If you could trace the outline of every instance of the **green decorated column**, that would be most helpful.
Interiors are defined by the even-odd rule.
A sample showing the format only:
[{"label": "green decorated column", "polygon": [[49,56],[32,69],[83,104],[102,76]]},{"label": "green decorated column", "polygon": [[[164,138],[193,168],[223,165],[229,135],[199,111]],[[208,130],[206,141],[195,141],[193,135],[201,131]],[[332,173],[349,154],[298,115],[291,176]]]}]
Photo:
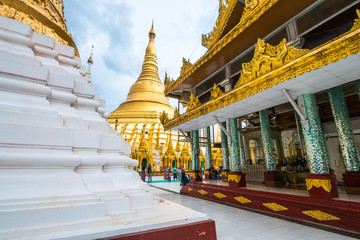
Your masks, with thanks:
[{"label": "green decorated column", "polygon": [[261,129],[262,139],[264,152],[265,156],[266,172],[264,172],[264,180],[266,185],[274,186],[279,184],[280,182],[280,178],[279,174],[276,170],[276,162],[274,152],[273,139],[272,141],[270,122],[268,113],[268,109],[264,109],[266,110],[261,110],[259,113]]},{"label": "green decorated column", "polygon": [[297,131],[299,138],[300,146],[303,158],[307,159],[306,148],[306,146],[304,136],[302,129],[302,126],[300,116],[294,111],[296,121]]},{"label": "green decorated column", "polygon": [[206,164],[205,175],[205,179],[209,179],[209,170],[212,166],[212,162],[211,147],[211,140],[210,127],[207,127],[206,130],[207,141],[206,144]]},{"label": "green decorated column", "polygon": [[199,156],[200,152],[199,143],[199,131],[197,130],[193,130],[191,136],[192,134],[192,171],[190,174],[190,181],[193,182],[197,182],[202,180],[201,172],[199,166]]},{"label": "green decorated column", "polygon": [[245,174],[242,173],[242,167],[240,159],[239,137],[238,132],[237,119],[235,118],[230,118],[229,121],[229,126],[231,139],[230,148],[230,168],[231,172],[228,173],[228,179],[230,188],[231,187],[241,187],[246,186],[245,178]]},{"label": "green decorated column", "polygon": [[354,136],[343,92],[341,86],[337,86],[339,87],[332,88],[328,90],[329,98],[336,127],[337,129],[341,152],[344,163],[346,168],[346,172],[343,176],[345,185],[345,188],[348,193],[360,193],[360,164],[359,153]]},{"label": "green decorated column", "polygon": [[239,148],[240,158],[240,162],[241,166],[244,166],[245,164],[245,151],[244,138],[243,133],[239,131]]},{"label": "green decorated column", "polygon": [[329,198],[338,196],[336,181],[335,177],[329,174],[329,162],[330,162],[326,144],[319,116],[317,110],[315,99],[313,94],[305,94],[298,97],[298,105],[300,110],[308,121],[302,123],[303,132],[304,136],[308,159],[308,165],[311,173],[306,178],[306,185],[311,197],[324,197]]},{"label": "green decorated column", "polygon": [[[223,168],[221,173],[223,180],[227,180],[227,177],[229,169],[229,158],[228,145],[227,136],[225,132],[221,129],[221,139],[222,157],[223,161],[222,162],[222,166]],[[222,124],[226,130],[226,122],[223,122]]]}]

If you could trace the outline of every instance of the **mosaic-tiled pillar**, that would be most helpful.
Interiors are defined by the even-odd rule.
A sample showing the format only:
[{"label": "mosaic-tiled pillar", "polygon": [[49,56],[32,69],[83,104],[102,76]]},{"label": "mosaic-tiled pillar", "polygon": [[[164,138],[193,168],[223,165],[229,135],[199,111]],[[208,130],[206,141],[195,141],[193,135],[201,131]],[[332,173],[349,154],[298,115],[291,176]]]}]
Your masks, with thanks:
[{"label": "mosaic-tiled pillar", "polygon": [[244,137],[242,132],[239,132],[239,145],[240,161],[241,167],[245,165],[245,152]]},{"label": "mosaic-tiled pillar", "polygon": [[245,180],[245,176],[246,175],[241,172],[242,168],[240,160],[239,143],[239,137],[238,132],[237,119],[235,118],[230,118],[229,121],[229,126],[231,139],[230,148],[230,168],[231,172],[228,173],[228,179],[230,188],[231,187],[242,187],[246,185]]},{"label": "mosaic-tiled pillar", "polygon": [[263,144],[265,157],[266,167],[267,171],[276,171],[276,163],[274,153],[274,148],[272,139],[271,134],[270,122],[268,112],[268,110],[266,109],[259,112],[260,113],[260,117],[261,131]]},{"label": "mosaic-tiled pillar", "polygon": [[359,100],[360,100],[360,80],[356,80],[358,81],[355,81],[355,85]]},{"label": "mosaic-tiled pillar", "polygon": [[344,163],[345,164],[346,172],[343,176],[346,190],[349,194],[357,191],[360,192],[360,164],[359,153],[354,136],[343,92],[341,86],[337,86],[339,87],[332,88],[328,90],[328,93],[333,115],[338,134],[340,145],[341,152]]},{"label": "mosaic-tiled pillar", "polygon": [[[227,174],[229,170],[229,159],[228,144],[227,137],[226,133],[221,130],[221,139],[222,157],[223,161],[222,162],[222,166],[223,168],[221,173],[223,178],[223,180],[227,180]],[[226,129],[226,122],[223,122],[222,124]]]},{"label": "mosaic-tiled pillar", "polygon": [[305,94],[297,98],[298,105],[300,110],[305,116],[308,122],[302,124],[303,131],[307,153],[308,159],[308,164],[311,174],[306,177],[306,184],[310,194],[310,197],[325,197],[329,198],[338,196],[335,177],[331,176],[329,173],[329,156],[319,116],[317,110],[315,99],[313,94]]},{"label": "mosaic-tiled pillar", "polygon": [[207,141],[206,146],[206,161],[205,178],[208,179],[209,179],[209,170],[212,166],[212,162],[211,147],[211,140],[210,127],[207,127],[206,130]]},{"label": "mosaic-tiled pillar", "polygon": [[193,130],[192,133],[192,171],[190,174],[190,178],[191,182],[195,182],[200,181],[202,180],[201,171],[198,170],[200,169],[199,166],[200,162],[199,158],[200,154],[199,141],[199,131],[197,130]]},{"label": "mosaic-tiled pillar", "polygon": [[264,174],[264,180],[266,185],[275,186],[273,185],[278,185],[280,182],[280,178],[279,174],[276,170],[276,162],[274,154],[274,150],[273,141],[271,135],[270,121],[269,118],[268,111],[266,108],[265,110],[261,110],[259,113],[261,129],[262,139],[265,157],[266,170],[267,170]]},{"label": "mosaic-tiled pillar", "polygon": [[294,111],[296,122],[297,127],[297,131],[299,138],[300,145],[301,149],[302,155],[303,158],[307,159],[306,148],[306,146],[304,136],[302,129],[301,119],[299,115],[298,115],[296,111]]},{"label": "mosaic-tiled pillar", "polygon": [[231,138],[230,149],[230,170],[233,171],[237,171],[235,172],[241,171],[240,157],[239,148],[239,139],[238,134],[237,119],[235,118],[230,118],[229,121],[230,134]]}]

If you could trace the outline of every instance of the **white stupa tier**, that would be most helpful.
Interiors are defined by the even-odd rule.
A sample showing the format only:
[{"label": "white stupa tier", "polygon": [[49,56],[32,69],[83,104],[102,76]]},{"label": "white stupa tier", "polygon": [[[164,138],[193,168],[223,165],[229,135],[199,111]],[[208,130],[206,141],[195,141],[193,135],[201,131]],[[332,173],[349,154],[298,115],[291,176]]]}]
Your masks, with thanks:
[{"label": "white stupa tier", "polygon": [[130,153],[130,145],[123,141],[120,135],[111,128],[104,118],[104,101],[100,100],[89,79],[85,76],[85,69],[71,47],[55,43],[53,38],[34,32],[29,25],[0,16],[0,239],[87,239],[102,238],[151,229],[208,220],[207,216],[173,203],[156,198],[150,188],[140,180],[139,175],[131,169],[137,165],[137,161],[127,157]]}]

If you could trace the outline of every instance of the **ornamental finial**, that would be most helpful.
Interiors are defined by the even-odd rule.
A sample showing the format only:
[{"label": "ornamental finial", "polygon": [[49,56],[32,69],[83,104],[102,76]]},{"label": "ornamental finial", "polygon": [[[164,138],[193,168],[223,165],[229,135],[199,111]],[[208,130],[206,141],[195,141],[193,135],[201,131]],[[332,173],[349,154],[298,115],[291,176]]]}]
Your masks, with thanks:
[{"label": "ornamental finial", "polygon": [[152,24],[151,29],[149,32],[149,36],[151,39],[152,35],[154,38],[156,35],[154,29],[154,20],[152,20]]}]

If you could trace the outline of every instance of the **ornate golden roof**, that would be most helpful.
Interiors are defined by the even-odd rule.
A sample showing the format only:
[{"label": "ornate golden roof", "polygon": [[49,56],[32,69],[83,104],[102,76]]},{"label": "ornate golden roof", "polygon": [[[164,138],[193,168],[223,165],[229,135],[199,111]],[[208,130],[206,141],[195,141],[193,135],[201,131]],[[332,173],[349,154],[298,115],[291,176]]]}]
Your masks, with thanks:
[{"label": "ornate golden roof", "polygon": [[[259,39],[255,47],[254,56],[250,62],[242,64],[242,71],[238,81],[232,90],[203,104],[197,105],[190,110],[176,118],[172,119],[168,119],[164,126],[165,130],[170,130],[193,119],[200,117],[240,101],[246,98],[257,94],[296,77],[320,68],[329,64],[334,63],[349,56],[360,53],[360,11],[356,10],[358,18],[354,20],[354,25],[349,31],[311,50],[307,49],[297,49],[287,45],[286,39],[282,40],[277,46],[272,46]],[[193,96],[192,102],[196,101]]]},{"label": "ornate golden roof", "polygon": [[170,116],[174,116],[174,108],[169,103],[168,98],[164,94],[164,86],[159,78],[155,45],[154,40],[156,35],[152,25],[152,27],[149,33],[149,42],[145,52],[145,55],[141,73],[138,79],[131,87],[127,97],[126,101],[119,105],[117,109],[110,114],[109,120],[113,119],[126,118],[131,119],[126,121],[136,122],[137,114],[139,114],[138,118],[144,118],[145,115],[151,117],[155,111],[156,113],[156,118],[159,118],[161,113],[164,111]]},{"label": "ornate golden roof", "polygon": [[42,1],[34,0],[1,0],[0,9],[0,15],[20,21],[31,25],[32,29],[37,32],[43,34],[47,35],[54,38],[56,42],[74,47],[76,55],[78,55],[77,48],[73,40],[71,34],[67,30],[65,22],[63,0],[40,0]]}]

